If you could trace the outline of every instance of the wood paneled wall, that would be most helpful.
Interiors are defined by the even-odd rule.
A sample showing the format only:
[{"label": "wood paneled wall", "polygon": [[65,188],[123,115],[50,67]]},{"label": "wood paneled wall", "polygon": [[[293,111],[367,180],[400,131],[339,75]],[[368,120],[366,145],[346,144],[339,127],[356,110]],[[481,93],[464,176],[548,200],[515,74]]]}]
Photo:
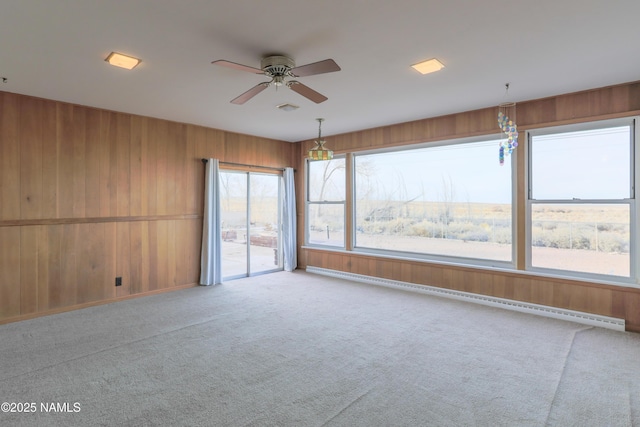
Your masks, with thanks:
[{"label": "wood paneled wall", "polygon": [[[295,144],[220,131],[213,129],[0,92],[0,323],[145,294],[195,285],[199,281],[204,178],[204,166],[200,158],[217,158],[223,161],[274,167],[292,166],[295,160]],[[115,277],[122,277],[123,286],[115,287]]]},{"label": "wood paneled wall", "polygon": [[[640,289],[636,288],[603,285],[575,280],[553,279],[524,273],[525,197],[524,152],[516,149],[517,157],[516,206],[517,268],[513,272],[493,271],[478,268],[462,267],[419,261],[401,260],[362,254],[351,251],[336,251],[299,247],[299,267],[312,266],[481,294],[625,319],[627,329],[640,332]],[[497,107],[483,109],[327,137],[327,145],[337,153],[351,153],[366,150],[482,135],[498,134],[496,121]],[[640,114],[640,82],[626,84],[518,103],[517,108],[518,127],[520,131],[537,128]],[[302,183],[298,181],[298,234],[302,244],[304,233],[304,189]],[[309,140],[298,143],[298,170],[304,170],[304,158],[313,141]]]},{"label": "wood paneled wall", "polygon": [[[293,144],[190,125],[0,92],[0,323],[188,286],[198,283],[202,219],[204,167],[200,158],[216,157],[222,161],[276,167],[293,166],[303,172],[305,151],[313,145],[312,140]],[[355,253],[309,249],[299,247],[299,266],[314,266],[465,291],[624,318],[629,330],[640,331],[640,290],[585,282],[545,278],[519,272],[498,272],[415,261],[403,261]],[[523,129],[640,114],[640,82],[518,103],[519,129]],[[329,146],[339,153],[495,133],[495,108],[489,108],[329,137]],[[524,155],[518,150],[518,237],[524,234]],[[304,235],[304,177],[299,173],[296,184],[298,193],[298,233],[300,245]],[[518,267],[522,269],[523,248],[518,247]],[[123,277],[123,286],[115,287],[115,276]]]}]

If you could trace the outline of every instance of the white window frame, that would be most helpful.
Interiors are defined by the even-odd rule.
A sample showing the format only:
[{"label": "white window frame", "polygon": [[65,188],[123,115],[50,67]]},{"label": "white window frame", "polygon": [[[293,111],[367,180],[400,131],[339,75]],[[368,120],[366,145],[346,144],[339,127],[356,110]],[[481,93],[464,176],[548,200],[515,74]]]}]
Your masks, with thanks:
[{"label": "white window frame", "polygon": [[[640,260],[640,256],[637,245],[639,216],[638,215],[636,190],[639,182],[639,175],[636,170],[636,165],[640,165],[640,154],[637,148],[639,137],[638,117],[627,117],[625,118],[594,121],[568,125],[564,125],[530,130],[526,132],[525,148],[525,181],[525,270],[547,276],[574,279],[585,279],[598,283],[637,287],[639,283],[637,266]],[[630,126],[632,141],[630,141],[630,194],[628,199],[532,199],[532,157],[531,153],[533,136],[537,136],[572,132],[593,130],[618,126]],[[532,207],[536,204],[629,204],[630,220],[630,261],[630,273],[629,277],[538,267],[532,265]]]},{"label": "white window frame", "polygon": [[[283,172],[275,173],[260,172],[238,169],[230,169],[220,168],[220,173],[227,173],[245,176],[246,196],[246,209],[247,217],[245,223],[247,234],[246,238],[247,242],[246,247],[246,273],[229,275],[222,278],[224,280],[230,280],[266,274],[284,270],[283,247],[283,219],[282,200],[284,196],[283,185]],[[278,177],[278,186],[277,201],[278,209],[277,216],[278,220],[277,233],[277,257],[278,263],[276,268],[254,272],[251,271],[251,214],[252,210],[251,195],[251,177],[256,175],[274,176]]]},{"label": "white window frame", "polygon": [[[517,188],[516,184],[517,170],[516,151],[511,155],[505,157],[505,164],[509,163],[511,168],[511,261],[464,257],[430,253],[422,253],[357,246],[356,225],[356,199],[357,195],[356,180],[356,157],[364,155],[406,151],[417,149],[486,142],[491,141],[498,141],[504,139],[499,134],[492,134],[478,137],[459,138],[405,146],[358,151],[352,155],[352,174],[351,181],[354,187],[351,192],[352,219],[351,230],[351,238],[354,245],[353,252],[378,255],[406,260],[419,260],[447,264],[479,266],[495,269],[506,269],[511,270],[515,269],[517,252]],[[498,144],[496,150],[495,166],[500,167],[498,160]]]},{"label": "white window frame", "polygon": [[[348,170],[347,163],[347,159],[345,155],[335,155],[332,160],[338,160],[343,159],[345,162],[345,180],[344,184],[345,198],[340,201],[311,201],[310,198],[309,184],[310,186],[309,177],[310,169],[309,164],[312,162],[319,162],[315,160],[305,159],[305,180],[304,184],[305,194],[305,216],[304,239],[304,245],[310,247],[316,247],[325,249],[346,250],[347,234],[348,227],[347,222],[346,200],[347,188],[347,180],[346,171]],[[310,226],[309,221],[309,205],[343,205],[343,242],[342,246],[317,243],[311,243],[309,233]]]}]

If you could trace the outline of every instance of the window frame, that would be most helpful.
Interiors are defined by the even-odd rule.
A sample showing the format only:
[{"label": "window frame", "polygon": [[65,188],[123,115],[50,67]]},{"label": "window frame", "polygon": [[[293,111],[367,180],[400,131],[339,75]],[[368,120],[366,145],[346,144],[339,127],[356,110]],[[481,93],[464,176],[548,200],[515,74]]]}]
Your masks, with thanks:
[{"label": "window frame", "polygon": [[[503,140],[498,134],[488,134],[480,136],[449,139],[415,144],[356,151],[351,157],[351,180],[353,187],[350,192],[351,200],[351,215],[352,221],[350,235],[353,246],[352,252],[376,255],[407,260],[416,260],[459,265],[467,265],[499,269],[515,270],[517,260],[517,184],[517,163],[516,156],[517,150],[505,158],[505,165],[509,164],[511,171],[510,177],[511,187],[511,252],[511,260],[498,260],[482,258],[451,256],[444,254],[416,252],[358,246],[357,238],[356,209],[357,190],[356,185],[356,157],[365,155],[391,153],[421,149],[478,143]],[[496,143],[496,167],[500,167],[498,160],[498,146]]]},{"label": "window frame", "polygon": [[[640,165],[639,151],[637,146],[639,139],[638,116],[592,121],[527,130],[525,140],[525,191],[525,271],[556,277],[587,280],[600,283],[626,286],[633,285],[638,285],[638,266],[639,258],[637,241],[638,235],[638,204],[636,190],[638,183],[639,175],[636,168]],[[532,153],[534,137],[547,135],[603,129],[624,126],[630,126],[629,157],[629,198],[617,199],[533,199],[533,158]],[[629,251],[630,268],[628,277],[571,270],[534,266],[532,258],[533,254],[533,205],[551,205],[555,204],[562,205],[599,204],[623,204],[629,206],[629,228],[630,232]]]},{"label": "window frame", "polygon": [[[305,158],[304,190],[305,204],[305,216],[304,239],[304,245],[310,247],[338,250],[346,250],[348,225],[347,222],[347,197],[348,192],[347,183],[347,172],[348,168],[347,163],[348,160],[345,154],[334,155],[331,160],[313,160]],[[335,200],[314,201],[310,200],[310,162],[316,163],[333,160],[344,160],[345,166],[344,199],[339,201]],[[312,242],[310,242],[310,233],[309,208],[312,204],[320,206],[327,205],[342,205],[343,216],[342,220],[343,224],[343,241],[341,246]]]}]

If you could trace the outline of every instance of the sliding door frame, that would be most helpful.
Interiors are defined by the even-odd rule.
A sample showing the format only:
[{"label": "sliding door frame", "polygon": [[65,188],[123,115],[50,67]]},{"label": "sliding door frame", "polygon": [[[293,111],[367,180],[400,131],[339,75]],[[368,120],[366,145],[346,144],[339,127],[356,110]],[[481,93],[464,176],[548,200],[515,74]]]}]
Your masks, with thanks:
[{"label": "sliding door frame", "polygon": [[[231,173],[244,175],[246,180],[246,219],[245,223],[246,233],[246,269],[244,274],[225,275],[223,258],[223,280],[229,280],[260,275],[284,270],[282,244],[283,213],[282,210],[283,186],[283,176],[282,172],[251,171],[237,168],[227,168],[221,167],[220,173]],[[252,198],[251,177],[257,175],[261,175],[274,176],[278,177],[277,194],[277,225],[276,229],[277,237],[277,243],[274,254],[275,268],[258,271],[252,271],[251,266],[251,253],[252,221]]]}]

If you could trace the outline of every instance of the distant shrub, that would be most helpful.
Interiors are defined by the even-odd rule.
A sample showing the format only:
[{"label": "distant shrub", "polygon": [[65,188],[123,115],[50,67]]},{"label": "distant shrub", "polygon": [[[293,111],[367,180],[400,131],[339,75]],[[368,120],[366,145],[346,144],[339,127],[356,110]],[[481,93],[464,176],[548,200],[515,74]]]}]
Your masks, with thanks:
[{"label": "distant shrub", "polygon": [[629,236],[628,227],[622,225],[607,223],[601,223],[597,224],[592,222],[581,223],[577,222],[572,223],[568,222],[550,222],[541,227],[539,223],[532,232],[532,242],[533,246],[565,249],[586,250],[596,250],[609,253],[629,253]]},{"label": "distant shrub", "polygon": [[599,235],[598,244],[598,250],[609,253],[629,253],[629,240],[618,234],[614,233],[603,232]]},{"label": "distant shrub", "polygon": [[461,235],[461,240],[470,241],[485,242],[489,242],[490,240],[490,234],[485,231],[473,231],[471,232],[465,233],[462,237]]},{"label": "distant shrub", "polygon": [[588,237],[584,236],[580,236],[574,239],[573,238],[571,249],[579,249],[590,250],[591,248],[591,241]]}]

